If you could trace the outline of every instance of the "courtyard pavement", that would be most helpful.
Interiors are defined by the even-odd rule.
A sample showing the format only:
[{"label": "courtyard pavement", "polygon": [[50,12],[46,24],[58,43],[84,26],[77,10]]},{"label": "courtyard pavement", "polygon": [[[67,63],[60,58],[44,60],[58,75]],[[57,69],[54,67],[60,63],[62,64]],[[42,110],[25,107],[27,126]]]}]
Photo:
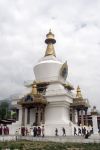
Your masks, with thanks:
[{"label": "courtyard pavement", "polygon": [[45,141],[60,142],[65,142],[80,143],[100,143],[100,134],[99,136],[95,138],[96,137],[91,136],[87,139],[83,138],[85,137],[79,136],[59,136],[55,137],[57,136],[54,136],[50,137],[52,136],[40,137],[26,136],[16,135],[18,136],[13,135],[10,135],[6,136],[0,136],[0,141],[9,141],[14,140],[14,141],[18,140],[22,140],[37,141]]}]

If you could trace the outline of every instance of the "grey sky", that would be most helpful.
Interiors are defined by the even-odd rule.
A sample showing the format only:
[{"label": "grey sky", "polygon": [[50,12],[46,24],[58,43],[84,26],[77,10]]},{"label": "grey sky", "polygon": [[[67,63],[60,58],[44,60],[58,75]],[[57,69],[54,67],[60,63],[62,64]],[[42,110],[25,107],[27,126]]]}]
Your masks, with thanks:
[{"label": "grey sky", "polygon": [[44,43],[46,33],[47,33],[50,28],[55,35],[57,42],[55,46],[57,57],[63,61],[67,60],[69,68],[69,73],[68,78],[75,88],[80,85],[83,95],[88,98],[92,105],[97,105],[97,108],[100,109],[100,100],[99,102],[100,92],[99,88],[100,86],[100,32],[100,0],[38,0],[4,0],[0,0],[0,99],[7,97],[11,95],[25,91],[24,85],[24,81],[30,80],[34,80],[33,67],[40,58],[44,55],[46,47]]}]

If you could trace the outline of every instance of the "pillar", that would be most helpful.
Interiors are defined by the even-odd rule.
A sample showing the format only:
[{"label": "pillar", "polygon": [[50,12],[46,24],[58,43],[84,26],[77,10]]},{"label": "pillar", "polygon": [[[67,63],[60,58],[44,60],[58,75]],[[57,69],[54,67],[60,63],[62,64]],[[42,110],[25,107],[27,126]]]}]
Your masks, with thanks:
[{"label": "pillar", "polygon": [[77,108],[77,110],[78,122],[77,124],[79,125],[79,110]]},{"label": "pillar", "polygon": [[97,115],[92,115],[93,128],[93,134],[98,134],[98,128],[97,119]]},{"label": "pillar", "polygon": [[40,126],[40,122],[41,114],[41,110],[39,106],[38,109],[38,116],[37,121],[37,125]]},{"label": "pillar", "polygon": [[75,116],[75,124],[78,124],[78,114],[76,109],[74,112],[75,113],[74,118]]},{"label": "pillar", "polygon": [[45,108],[43,108],[43,115],[42,119],[43,118],[42,122],[44,125],[45,121]]},{"label": "pillar", "polygon": [[98,129],[97,116],[97,111],[95,106],[94,106],[91,112],[92,117],[93,129],[93,133],[94,135],[98,135]]},{"label": "pillar", "polygon": [[30,124],[30,108],[27,108],[27,124]]},{"label": "pillar", "polygon": [[25,126],[25,109],[26,108],[22,107],[22,124],[20,125]]},{"label": "pillar", "polygon": [[75,123],[75,109],[73,107],[72,112],[72,122]]},{"label": "pillar", "polygon": [[85,125],[88,126],[88,118],[87,113],[87,109],[85,109]]},{"label": "pillar", "polygon": [[83,113],[83,109],[81,109],[81,124],[83,127],[84,123],[84,119],[83,116],[84,118]]}]

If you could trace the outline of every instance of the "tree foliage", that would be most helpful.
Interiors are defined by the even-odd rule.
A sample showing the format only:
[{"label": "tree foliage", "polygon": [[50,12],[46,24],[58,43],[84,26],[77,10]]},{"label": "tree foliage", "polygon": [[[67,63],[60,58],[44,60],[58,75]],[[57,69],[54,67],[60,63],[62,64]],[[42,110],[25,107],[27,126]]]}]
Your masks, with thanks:
[{"label": "tree foliage", "polygon": [[1,120],[10,118],[11,114],[11,111],[9,109],[9,103],[5,101],[4,101],[0,103],[0,118]]}]

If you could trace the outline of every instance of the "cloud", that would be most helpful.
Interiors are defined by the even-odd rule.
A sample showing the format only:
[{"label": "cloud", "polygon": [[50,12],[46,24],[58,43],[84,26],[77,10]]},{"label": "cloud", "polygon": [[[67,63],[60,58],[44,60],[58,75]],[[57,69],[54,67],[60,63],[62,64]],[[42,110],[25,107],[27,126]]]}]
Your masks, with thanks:
[{"label": "cloud", "polygon": [[0,95],[1,99],[25,90],[24,85],[24,81],[30,80],[34,79],[33,67],[41,57],[43,57],[45,52],[46,46],[44,43],[46,33],[47,33],[50,28],[52,29],[55,35],[57,42],[55,46],[57,57],[63,61],[67,60],[69,68],[69,73],[68,77],[74,86],[80,85],[80,86],[85,97],[87,97],[92,105],[98,105],[99,110],[100,108],[98,104],[100,104],[99,100],[100,94],[99,90],[100,84],[100,72],[99,68],[100,62],[100,0],[76,0],[78,1],[70,0],[54,0],[43,1],[37,0],[38,1],[33,0],[27,1],[29,0],[4,0],[0,2],[0,63]]}]

